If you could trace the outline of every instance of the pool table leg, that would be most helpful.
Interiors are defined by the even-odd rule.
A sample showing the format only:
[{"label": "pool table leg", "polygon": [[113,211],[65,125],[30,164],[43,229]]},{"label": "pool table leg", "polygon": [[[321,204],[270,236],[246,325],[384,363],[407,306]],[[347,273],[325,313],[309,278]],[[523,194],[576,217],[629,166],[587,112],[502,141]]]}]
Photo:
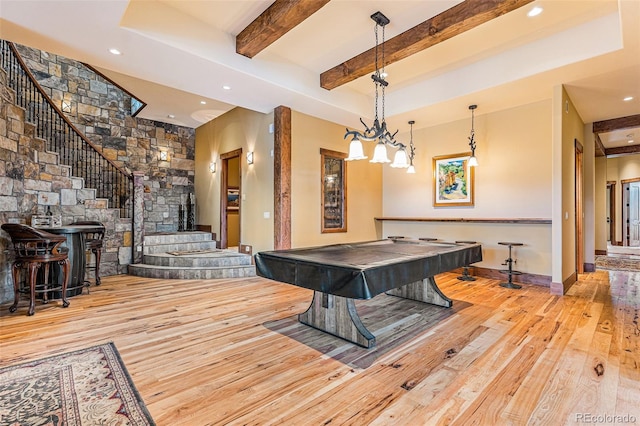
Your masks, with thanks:
[{"label": "pool table leg", "polygon": [[374,347],[376,342],[375,337],[363,324],[357,313],[354,299],[332,295],[317,291],[314,291],[314,295],[313,300],[307,311],[298,315],[298,319],[302,323],[336,336],[366,348]]},{"label": "pool table leg", "polygon": [[453,301],[444,295],[438,287],[435,281],[434,277],[429,277],[419,281],[410,283],[398,288],[387,291],[386,294],[405,298],[424,302],[444,307],[452,307]]}]

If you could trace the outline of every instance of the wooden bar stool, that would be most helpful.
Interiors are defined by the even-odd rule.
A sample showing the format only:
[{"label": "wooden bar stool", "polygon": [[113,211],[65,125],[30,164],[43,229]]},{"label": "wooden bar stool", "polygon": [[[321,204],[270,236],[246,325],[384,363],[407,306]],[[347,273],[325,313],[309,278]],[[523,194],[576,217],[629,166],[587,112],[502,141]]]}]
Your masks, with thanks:
[{"label": "wooden bar stool", "polygon": [[[44,303],[48,302],[49,293],[53,291],[61,291],[62,306],[66,308],[70,305],[66,297],[66,291],[70,267],[70,263],[66,252],[60,252],[60,244],[66,241],[65,237],[52,234],[21,224],[3,224],[1,228],[10,235],[14,249],[14,257],[12,265],[14,288],[14,304],[9,308],[9,312],[16,312],[20,293],[27,293],[26,289],[20,289],[20,270],[24,268],[28,271],[27,283],[30,300],[28,315],[33,315],[35,311],[35,304],[36,294],[42,294]],[[62,270],[62,281],[61,285],[49,283],[49,269],[52,262],[60,265]],[[38,269],[44,265],[42,282],[37,283]]]},{"label": "wooden bar stool", "polygon": [[[102,254],[105,229],[104,225],[98,221],[76,221],[70,225],[87,225],[96,226],[99,230],[84,232],[85,249],[87,255],[94,254],[95,261],[93,265],[87,265],[84,270],[93,270],[95,275],[95,282],[97,287],[101,284],[100,273],[100,266],[101,254]],[[88,290],[89,281],[85,281]]]},{"label": "wooden bar stool", "polygon": [[[465,265],[463,268],[463,272],[462,275],[457,277],[458,280],[467,281],[476,281],[476,278],[469,274],[469,265]],[[474,244],[478,243],[476,241],[458,240],[454,242],[457,244]]]},{"label": "wooden bar stool", "polygon": [[509,256],[502,265],[507,265],[509,269],[499,271],[502,273],[508,274],[508,281],[506,282],[500,283],[500,286],[507,288],[516,289],[522,288],[522,286],[514,283],[512,279],[514,275],[521,275],[523,272],[513,270],[513,263],[517,263],[512,257],[512,246],[523,246],[523,243],[511,242],[498,242],[498,244],[503,245],[507,245],[509,248]]}]

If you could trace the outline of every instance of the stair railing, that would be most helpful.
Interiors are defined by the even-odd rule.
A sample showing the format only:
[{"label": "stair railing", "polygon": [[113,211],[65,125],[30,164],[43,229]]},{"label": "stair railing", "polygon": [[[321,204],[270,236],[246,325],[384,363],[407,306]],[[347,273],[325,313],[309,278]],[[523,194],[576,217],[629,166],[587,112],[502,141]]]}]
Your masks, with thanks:
[{"label": "stair railing", "polygon": [[25,120],[36,125],[36,136],[46,141],[46,150],[59,154],[60,162],[71,167],[72,176],[84,178],[86,188],[95,189],[97,198],[108,199],[109,207],[119,209],[121,218],[133,218],[133,176],[104,156],[98,148],[75,127],[47,94],[31,72],[12,43],[5,40],[0,40],[1,65],[7,72],[9,85],[16,93],[16,104],[26,110]]}]

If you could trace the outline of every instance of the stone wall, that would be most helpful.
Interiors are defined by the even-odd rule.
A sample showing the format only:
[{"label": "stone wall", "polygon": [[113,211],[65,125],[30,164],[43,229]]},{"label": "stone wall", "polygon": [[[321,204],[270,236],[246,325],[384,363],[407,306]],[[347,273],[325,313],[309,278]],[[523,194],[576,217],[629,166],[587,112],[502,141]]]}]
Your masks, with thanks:
[{"label": "stone wall", "polygon": [[[70,100],[73,108],[68,118],[80,130],[109,158],[124,169],[144,176],[144,233],[176,231],[178,226],[178,206],[188,193],[193,192],[195,130],[188,128],[128,116],[131,96],[77,62],[33,49],[17,46],[42,85],[55,102]],[[25,111],[15,105],[15,93],[7,87],[5,71],[0,70],[0,223],[19,221],[29,224],[32,215],[45,213],[47,205],[54,215],[60,215],[64,225],[80,219],[98,220],[106,224],[105,250],[101,262],[101,275],[125,274],[131,259],[131,219],[121,219],[117,210],[107,208],[106,200],[95,200],[95,190],[83,187],[83,180],[70,175],[69,167],[59,164],[57,154],[45,152],[45,141],[36,138],[34,125],[25,121]],[[0,232],[0,303],[11,300],[13,295],[7,249],[10,243],[5,232]],[[159,151],[167,151],[168,161],[161,161]]]},{"label": "stone wall", "polygon": [[[24,46],[15,45],[40,84],[61,110],[63,101],[70,106],[70,112],[65,112],[68,119],[93,143],[102,150],[103,155],[129,172],[143,172],[145,176],[145,194],[144,229],[146,233],[176,231],[178,226],[178,208],[180,201],[186,199],[186,194],[194,192],[195,129],[138,118],[132,118],[129,114],[131,106],[131,96],[81,63],[64,57]],[[168,161],[160,160],[160,152],[166,152]]]}]

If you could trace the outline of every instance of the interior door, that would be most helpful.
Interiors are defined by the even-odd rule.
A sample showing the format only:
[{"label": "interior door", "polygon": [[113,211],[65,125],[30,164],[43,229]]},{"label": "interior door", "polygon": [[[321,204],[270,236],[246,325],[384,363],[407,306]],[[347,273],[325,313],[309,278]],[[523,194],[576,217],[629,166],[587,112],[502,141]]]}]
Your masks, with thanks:
[{"label": "interior door", "polygon": [[640,246],[640,226],[639,222],[640,202],[640,182],[633,182],[629,184],[628,215],[628,245],[634,247]]},{"label": "interior door", "polygon": [[611,245],[617,245],[616,232],[616,205],[615,196],[616,182],[611,181],[607,183],[607,241],[611,241]]},{"label": "interior door", "polygon": [[239,247],[241,235],[241,196],[242,192],[241,177],[241,165],[242,149],[238,149],[220,155],[221,163],[221,180],[220,205],[221,209],[220,216],[220,248]]}]

